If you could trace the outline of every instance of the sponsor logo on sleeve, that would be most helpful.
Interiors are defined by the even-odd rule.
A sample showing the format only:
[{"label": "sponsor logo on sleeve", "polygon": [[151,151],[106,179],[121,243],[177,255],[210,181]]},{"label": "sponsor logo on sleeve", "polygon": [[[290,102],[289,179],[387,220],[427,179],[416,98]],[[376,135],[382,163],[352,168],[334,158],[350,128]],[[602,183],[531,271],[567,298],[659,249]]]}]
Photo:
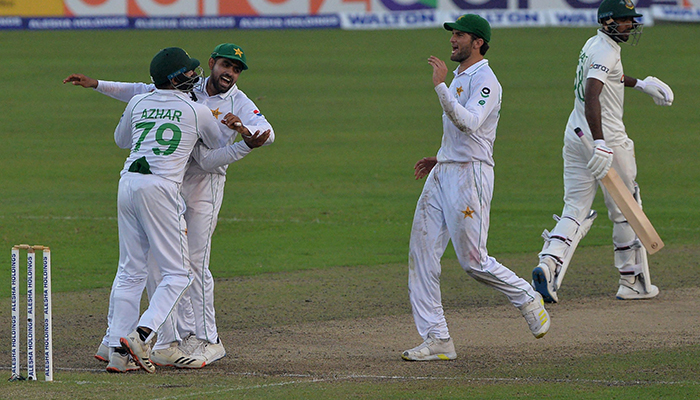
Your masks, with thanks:
[{"label": "sponsor logo on sleeve", "polygon": [[609,68],[605,66],[600,64],[596,64],[592,63],[589,68],[589,69],[594,70],[599,70],[605,73],[609,73],[610,71],[610,69]]}]

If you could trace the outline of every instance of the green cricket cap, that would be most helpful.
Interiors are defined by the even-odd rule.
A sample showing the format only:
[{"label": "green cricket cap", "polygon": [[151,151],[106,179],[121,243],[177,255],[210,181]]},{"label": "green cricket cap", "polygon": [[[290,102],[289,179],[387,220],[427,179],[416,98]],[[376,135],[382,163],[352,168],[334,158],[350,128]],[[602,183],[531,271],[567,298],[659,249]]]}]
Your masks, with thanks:
[{"label": "green cricket cap", "polygon": [[635,18],[642,17],[642,14],[637,13],[634,3],[630,0],[603,0],[598,9],[598,20],[610,18],[620,18],[631,17]]},{"label": "green cricket cap", "polygon": [[156,85],[168,83],[173,78],[180,74],[193,70],[201,64],[197,59],[191,58],[183,49],[176,47],[170,47],[161,50],[155,55],[150,64],[150,74],[153,81]]},{"label": "green cricket cap", "polygon": [[465,14],[460,17],[454,22],[445,22],[443,25],[446,30],[456,30],[473,34],[483,39],[488,43],[491,38],[491,28],[489,22],[481,16],[474,14]]},{"label": "green cricket cap", "polygon": [[244,52],[242,48],[234,44],[230,43],[222,43],[217,46],[211,54],[211,58],[215,58],[222,57],[241,62],[243,67],[243,70],[247,70],[248,68],[246,61],[246,57]]}]

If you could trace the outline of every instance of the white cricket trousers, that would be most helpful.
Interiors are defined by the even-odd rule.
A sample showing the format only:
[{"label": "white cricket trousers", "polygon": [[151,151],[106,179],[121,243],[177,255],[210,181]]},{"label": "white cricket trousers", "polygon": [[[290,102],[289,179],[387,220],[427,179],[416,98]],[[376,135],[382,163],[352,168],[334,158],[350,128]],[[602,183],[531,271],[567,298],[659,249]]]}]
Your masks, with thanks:
[{"label": "white cricket trousers", "polygon": [[[226,176],[219,174],[191,174],[185,173],[181,190],[187,207],[184,215],[187,225],[191,278],[191,284],[179,303],[176,310],[161,328],[155,349],[167,348],[171,342],[180,341],[191,334],[201,340],[217,344],[218,334],[215,318],[214,295],[214,280],[209,268],[212,236],[217,224],[218,214],[222,205]],[[148,285],[152,286],[160,282],[160,275],[150,276]]]},{"label": "white cricket trousers", "polygon": [[[613,223],[613,231],[612,240],[616,249],[627,248],[637,241],[636,234],[608,192],[591,174],[587,164],[591,157],[591,153],[579,139],[567,134],[565,138],[562,153],[564,164],[564,200],[565,204],[562,213],[562,217],[571,217],[580,223],[588,214],[595,198],[598,187],[601,186],[609,218]],[[638,185],[635,180],[637,172],[634,150],[634,142],[628,138],[618,146],[610,146],[614,153],[612,165],[630,192],[641,202]],[[641,273],[641,267],[637,258],[633,256],[635,249],[621,251],[615,251],[615,266],[621,272],[628,272]],[[573,237],[577,227],[568,222],[568,219],[562,218],[551,232],[554,236]],[[555,246],[550,246],[549,252],[563,259],[567,245],[560,244]]]},{"label": "white cricket trousers", "polygon": [[[198,339],[216,343],[218,338],[218,332],[215,318],[214,295],[214,280],[209,268],[212,236],[217,224],[218,215],[222,205],[226,176],[219,174],[190,174],[186,172],[181,189],[186,205],[184,217],[186,221],[192,283],[179,302],[176,308],[158,332],[158,340],[152,349],[156,350],[168,348],[172,342],[179,342],[193,333]],[[146,287],[149,301],[161,279],[160,272],[151,266],[158,267],[149,255],[149,275]],[[109,326],[102,343],[107,345],[109,340]],[[113,311],[113,307],[109,306],[108,321]]]},{"label": "white cricket trousers", "polygon": [[191,305],[191,311],[184,308],[178,313],[180,332],[187,331],[195,334],[198,339],[217,344],[218,334],[215,318],[214,293],[214,280],[209,268],[211,249],[211,240],[217,224],[219,211],[222,205],[226,175],[213,174],[186,174],[182,186],[182,193],[187,205],[185,216],[187,222],[190,256],[190,265],[192,273],[192,283],[185,296]]},{"label": "white cricket trousers", "polygon": [[[591,153],[578,138],[573,140],[568,134],[565,139],[562,154],[564,162],[564,199],[565,205],[562,212],[562,216],[570,216],[581,222],[588,215],[595,197],[599,184],[592,175],[587,165],[591,157]],[[622,180],[633,195],[638,188],[635,181],[637,172],[634,151],[634,143],[628,137],[620,146],[610,146],[614,153],[612,166],[617,172]],[[611,221],[618,223],[626,220],[614,201],[602,185],[605,204],[608,210],[608,215]]]},{"label": "white cricket trousers", "polygon": [[[170,314],[190,283],[188,268],[189,260],[186,227],[183,216],[184,203],[179,193],[179,185],[171,181],[152,174],[146,175],[126,171],[119,181],[118,198],[118,217],[120,256],[118,269],[110,297],[111,320],[109,322],[109,347],[120,347],[119,339],[126,336],[138,326],[143,326],[157,331]],[[162,280],[153,293],[148,307],[139,320],[141,296],[145,287],[148,274],[148,259],[149,251],[155,262],[160,273]]]},{"label": "white cricket trousers", "polygon": [[442,306],[440,284],[441,267],[440,260],[451,239],[460,265],[471,277],[505,294],[514,306],[518,307],[535,299],[535,291],[529,283],[488,255],[486,246],[488,237],[490,203],[492,198],[494,177],[492,166],[479,162],[463,163],[438,163],[428,176],[415,211],[410,241],[408,288],[413,314],[418,332],[424,340],[431,334],[439,338],[448,338],[449,334]]}]

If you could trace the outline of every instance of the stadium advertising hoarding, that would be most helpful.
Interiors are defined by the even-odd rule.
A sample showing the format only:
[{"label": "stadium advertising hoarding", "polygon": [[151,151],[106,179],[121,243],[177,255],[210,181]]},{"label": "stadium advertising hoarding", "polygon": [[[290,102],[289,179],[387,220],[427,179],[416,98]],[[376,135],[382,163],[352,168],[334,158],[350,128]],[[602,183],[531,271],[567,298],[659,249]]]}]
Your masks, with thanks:
[{"label": "stadium advertising hoarding", "polygon": [[[601,0],[64,0],[66,16],[103,16],[154,17],[233,16],[273,16],[296,15],[315,15],[345,13],[397,12],[425,10],[448,11],[481,10],[567,10],[596,9]],[[638,0],[635,7],[645,9],[655,5],[678,6],[687,2],[700,0]]]},{"label": "stadium advertising hoarding", "polygon": [[[586,26],[597,25],[595,12],[600,0],[0,0],[0,29],[29,29],[36,30],[59,29],[302,29],[325,28],[362,29],[398,29],[438,27],[444,20],[454,20],[466,11],[481,14],[495,27]],[[700,9],[689,2],[698,0],[638,0],[637,7],[645,16],[643,22],[649,27],[655,20],[700,21]]]},{"label": "stadium advertising hoarding", "polygon": [[0,0],[0,16],[59,16],[64,14],[64,0]]}]

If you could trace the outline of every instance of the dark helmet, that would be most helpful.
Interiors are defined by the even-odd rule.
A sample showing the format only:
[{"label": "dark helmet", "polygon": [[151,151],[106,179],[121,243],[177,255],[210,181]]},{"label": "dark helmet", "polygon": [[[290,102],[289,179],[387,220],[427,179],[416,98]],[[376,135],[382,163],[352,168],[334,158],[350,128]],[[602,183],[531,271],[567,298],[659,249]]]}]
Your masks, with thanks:
[{"label": "dark helmet", "polygon": [[201,64],[197,59],[190,58],[188,54],[183,49],[175,47],[170,47],[161,50],[153,58],[150,65],[150,73],[152,81],[157,85],[167,84],[171,79],[176,78],[185,73],[194,70]]},{"label": "dark helmet", "polygon": [[643,16],[636,12],[635,6],[631,0],[603,0],[598,9],[597,16],[598,14],[598,20],[607,20],[610,18],[620,18],[629,17],[638,18]]},{"label": "dark helmet", "polygon": [[643,24],[636,21],[632,21],[632,27],[628,32],[622,33],[618,31],[619,23],[614,19],[627,18],[638,18],[643,16],[637,12],[632,0],[603,0],[599,7],[597,12],[598,20],[601,25],[601,30],[618,43],[627,43],[633,46],[637,44],[642,32]]}]

